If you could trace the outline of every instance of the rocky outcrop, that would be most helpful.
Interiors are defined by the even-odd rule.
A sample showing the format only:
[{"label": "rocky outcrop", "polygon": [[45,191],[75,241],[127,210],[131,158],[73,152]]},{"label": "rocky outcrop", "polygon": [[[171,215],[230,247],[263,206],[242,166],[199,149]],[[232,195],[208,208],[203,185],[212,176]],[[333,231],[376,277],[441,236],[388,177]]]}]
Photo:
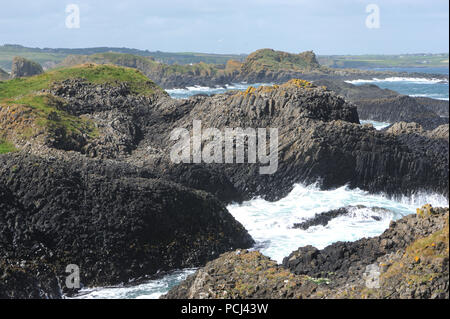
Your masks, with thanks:
[{"label": "rocky outcrop", "polygon": [[312,218],[305,221],[301,223],[296,223],[292,226],[295,228],[306,230],[314,226],[327,226],[330,221],[338,217],[345,216],[352,217],[355,211],[362,210],[366,210],[369,215],[372,211],[374,214],[370,216],[373,220],[380,220],[381,218],[380,216],[376,216],[382,213],[389,213],[390,211],[386,209],[378,207],[373,207],[369,208],[362,205],[356,206],[349,206],[317,214]]},{"label": "rocky outcrop", "polygon": [[449,120],[448,117],[441,117],[422,104],[417,102],[414,98],[401,95],[393,98],[380,98],[368,100],[360,100],[355,102],[358,106],[358,112],[361,118],[372,120],[392,123],[401,121],[408,122],[415,122],[420,124],[425,129],[432,130],[441,125],[448,124]]},{"label": "rocky outcrop", "polygon": [[[415,127],[381,132],[360,124],[355,106],[333,92],[303,80],[295,79],[281,85],[267,86],[212,96],[197,96],[184,100],[173,100],[136,70],[106,66],[87,65],[71,69],[68,73],[78,75],[66,80],[56,70],[48,74],[59,80],[40,83],[39,92],[29,92],[27,84],[20,88],[31,96],[32,107],[9,98],[0,100],[1,132],[23,152],[0,156],[0,186],[7,199],[0,207],[6,212],[0,216],[0,228],[2,271],[9,274],[13,269],[26,274],[26,295],[31,296],[54,296],[68,263],[81,266],[82,284],[90,286],[114,284],[153,274],[159,270],[199,266],[231,249],[251,247],[253,241],[243,227],[232,218],[218,198],[225,203],[261,196],[272,201],[288,195],[295,183],[319,183],[325,189],[346,185],[374,192],[384,192],[389,195],[408,194],[425,189],[448,195],[448,140],[441,138],[446,132],[443,126],[430,135]],[[191,129],[195,120],[201,121],[204,128],[216,128],[222,132],[227,128],[278,128],[278,164],[273,175],[261,175],[261,163],[233,164],[212,163],[176,164],[170,158],[170,152],[175,142],[170,139],[171,131],[177,128]],[[17,277],[14,272],[5,289],[7,296],[13,295]],[[50,267],[43,277],[29,271],[36,267]],[[40,131],[26,131],[33,123]],[[362,260],[378,258],[376,249],[373,254]]]},{"label": "rocky outcrop", "polygon": [[163,298],[175,299],[198,298],[332,298],[422,298],[444,299],[449,297],[449,273],[448,240],[449,218],[448,208],[433,208],[428,205],[418,210],[417,215],[410,215],[391,223],[390,227],[381,236],[350,243],[339,242],[320,250],[310,246],[300,248],[283,261],[284,268],[257,252],[239,251],[228,253],[209,263],[176,287],[172,288]]},{"label": "rocky outcrop", "polygon": [[[320,181],[323,188],[327,189],[347,184],[373,192],[385,192],[392,195],[406,194],[424,189],[448,194],[448,166],[447,157],[448,143],[422,135],[419,139],[391,133],[378,132],[372,128],[359,125],[358,115],[354,106],[332,92],[304,81],[294,80],[280,86],[251,88],[246,92],[231,92],[210,97],[198,96],[183,100],[175,100],[165,96],[151,99],[127,93],[126,88],[111,88],[86,84],[76,84],[79,89],[70,94],[72,82],[58,84],[57,89],[48,91],[65,100],[66,112],[92,119],[107,135],[102,134],[85,145],[81,152],[93,157],[122,159],[134,165],[148,167],[156,175],[193,188],[209,191],[226,202],[239,201],[257,196],[272,200],[286,196],[297,182],[312,183]],[[192,131],[193,120],[200,120],[204,128],[214,127],[222,131],[226,128],[277,128],[279,137],[279,160],[276,172],[271,175],[260,175],[260,164],[173,164],[169,156],[174,142],[170,140],[170,132],[177,128],[185,128]]]},{"label": "rocky outcrop", "polygon": [[438,115],[442,117],[449,117],[449,101],[447,100],[439,100],[426,97],[415,97],[415,100],[420,104],[421,104]]},{"label": "rocky outcrop", "polygon": [[[154,178],[150,172],[119,162],[81,159],[76,156],[66,159],[45,159],[20,153],[0,156],[0,185],[6,202],[1,200],[0,229],[0,250],[1,270],[11,276],[11,280],[5,283],[5,296],[17,296],[15,279],[23,273],[24,284],[31,289],[28,293],[30,297],[48,295],[54,297],[54,281],[49,281],[53,272],[64,283],[66,265],[77,264],[81,270],[81,283],[86,286],[102,286],[121,283],[154,274],[159,271],[189,267],[197,267],[231,249],[251,247],[254,242],[244,228],[228,212],[222,203],[209,194],[185,188],[176,184]],[[38,269],[51,265],[52,272],[46,271],[42,274]],[[33,289],[40,286],[42,291]]]},{"label": "rocky outcrop", "polygon": [[304,298],[311,295],[316,289],[316,285],[305,276],[296,276],[267,257],[256,251],[238,250],[232,252],[226,253],[199,270],[193,275],[189,277],[178,286],[170,290],[168,294],[165,295],[161,298],[168,299],[287,299],[295,299]]},{"label": "rocky outcrop", "polygon": [[37,75],[43,73],[43,68],[37,63],[33,61],[25,59],[25,58],[17,56],[13,58],[11,70],[11,74],[10,76],[12,79],[22,77],[27,77]]},{"label": "rocky outcrop", "polygon": [[445,140],[448,142],[449,140],[449,126],[448,124],[446,125],[442,125],[438,127],[432,131],[427,133],[427,135],[431,138],[435,138]]},{"label": "rocky outcrop", "polygon": [[7,72],[0,68],[0,81],[8,80],[9,78],[9,74]]},{"label": "rocky outcrop", "polygon": [[366,238],[353,242],[337,242],[321,250],[311,246],[302,247],[292,253],[283,260],[283,265],[294,273],[319,278],[331,278],[335,285],[344,285],[359,280],[363,277],[366,267],[376,262],[381,257],[395,252],[399,250],[404,250],[415,241],[420,238],[426,237],[448,226],[448,209],[434,209],[430,208],[426,216],[412,215],[407,216],[395,222],[392,222],[388,229],[381,235],[377,237],[366,239]]},{"label": "rocky outcrop", "polygon": [[[374,192],[385,192],[390,194],[415,192],[420,189],[432,189],[443,194],[448,194],[448,183],[445,181],[448,175],[447,151],[449,146],[445,142],[425,138],[412,141],[397,135],[383,133],[360,125],[354,107],[331,92],[318,87],[305,88],[296,86],[292,81],[279,87],[264,87],[245,93],[230,93],[209,98],[198,97],[178,102],[180,106],[174,108],[187,113],[171,125],[169,130],[178,127],[191,129],[193,120],[201,120],[204,127],[213,127],[221,129],[228,127],[255,127],[278,128],[279,140],[279,161],[277,171],[272,175],[260,175],[258,165],[206,165],[221,169],[236,188],[248,198],[260,195],[270,200],[278,199],[290,192],[294,183],[303,182],[309,184],[319,180],[323,188],[332,188],[348,184],[352,187],[358,187]],[[190,165],[176,165],[177,172],[183,167],[189,171]],[[159,135],[154,132],[147,140],[152,141]],[[174,166],[169,165],[163,169],[169,172]],[[172,145],[166,136],[163,144]],[[208,188],[209,184],[206,179],[203,184]]]},{"label": "rocky outcrop", "polygon": [[343,96],[357,106],[359,117],[365,120],[370,120],[393,123],[402,121],[405,122],[415,122],[419,124],[426,130],[432,130],[441,125],[448,124],[448,118],[449,102],[433,99],[421,97],[412,97],[400,94],[394,91],[386,89],[382,89],[377,86],[372,84],[356,85],[337,80],[321,80],[314,83],[317,85],[324,85],[329,89]]}]

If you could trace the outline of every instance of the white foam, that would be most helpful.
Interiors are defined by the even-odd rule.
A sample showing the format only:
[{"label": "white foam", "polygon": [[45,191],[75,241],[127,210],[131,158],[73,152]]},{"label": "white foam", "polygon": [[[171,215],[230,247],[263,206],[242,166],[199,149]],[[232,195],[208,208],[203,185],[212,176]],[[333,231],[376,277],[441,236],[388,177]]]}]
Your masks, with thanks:
[{"label": "white foam", "polygon": [[392,124],[385,122],[381,122],[369,120],[360,120],[360,122],[362,125],[367,124],[371,124],[376,130],[380,130],[387,127]]},{"label": "white foam", "polygon": [[[312,245],[318,248],[322,248],[337,241],[353,241],[365,237],[370,237],[379,235],[388,227],[391,220],[400,218],[405,215],[415,212],[415,208],[430,202],[434,206],[448,206],[447,200],[442,196],[422,193],[408,198],[404,197],[397,200],[390,199],[382,195],[372,195],[358,189],[350,190],[346,187],[342,187],[335,190],[323,191],[314,186],[308,186],[296,185],[291,193],[285,198],[276,202],[268,202],[262,199],[257,199],[246,202],[241,205],[232,205],[227,208],[237,220],[242,223],[256,241],[262,253],[279,262],[299,247],[307,245]],[[392,213],[378,215],[380,220],[373,220],[374,213],[364,209],[355,210],[355,216],[344,216],[334,219],[326,226],[313,227],[307,230],[294,229],[293,225],[308,219],[319,213],[350,205],[363,205],[367,207],[381,207],[389,209]]]},{"label": "white foam", "polygon": [[411,97],[426,97],[434,99],[441,100],[449,101],[449,98],[447,97],[441,97],[444,95],[440,94],[412,94]]},{"label": "white foam", "polygon": [[[440,195],[424,193],[418,193],[409,197],[404,196],[395,200],[383,195],[372,195],[358,189],[349,190],[346,186],[334,190],[324,191],[313,185],[309,186],[296,185],[291,193],[286,197],[276,202],[268,202],[259,198],[239,204],[228,205],[228,210],[246,228],[257,243],[256,248],[264,254],[279,262],[293,251],[305,245],[312,245],[318,248],[322,248],[337,241],[353,241],[365,237],[371,237],[379,235],[389,226],[390,221],[415,212],[416,208],[428,203],[436,207],[441,206],[449,206],[446,198]],[[114,287],[85,289],[75,298],[80,299],[155,299],[168,292],[170,288],[182,281],[189,275],[194,273],[195,269],[187,269],[174,272],[160,279],[154,280],[132,287]],[[325,226],[315,226],[306,230],[294,229],[293,225],[313,217],[317,214],[350,205],[363,205],[367,207],[383,207],[392,212],[379,211],[363,208],[352,209],[350,214],[333,219]]]},{"label": "white foam", "polygon": [[231,84],[228,84],[224,87],[216,86],[218,87],[196,86],[190,86],[185,88],[169,89],[165,91],[174,98],[179,98],[184,99],[196,94],[216,94],[223,93],[229,90],[237,90],[244,91],[250,86],[258,87],[262,85],[273,85],[270,83],[256,83],[252,84],[240,83],[235,83]]},{"label": "white foam", "polygon": [[143,284],[127,287],[120,286],[118,287],[94,288],[84,289],[73,299],[157,299],[162,295],[168,292],[170,288],[184,280],[190,275],[194,273],[196,269],[183,269],[185,270],[175,271],[159,279],[149,281]]}]

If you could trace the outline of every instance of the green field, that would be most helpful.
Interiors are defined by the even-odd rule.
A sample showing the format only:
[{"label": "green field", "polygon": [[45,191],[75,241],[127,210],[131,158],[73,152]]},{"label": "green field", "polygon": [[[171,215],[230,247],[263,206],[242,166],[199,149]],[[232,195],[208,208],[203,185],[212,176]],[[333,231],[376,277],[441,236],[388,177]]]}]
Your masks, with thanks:
[{"label": "green field", "polygon": [[15,151],[16,149],[13,144],[10,143],[6,141],[0,139],[0,154],[3,154]]}]

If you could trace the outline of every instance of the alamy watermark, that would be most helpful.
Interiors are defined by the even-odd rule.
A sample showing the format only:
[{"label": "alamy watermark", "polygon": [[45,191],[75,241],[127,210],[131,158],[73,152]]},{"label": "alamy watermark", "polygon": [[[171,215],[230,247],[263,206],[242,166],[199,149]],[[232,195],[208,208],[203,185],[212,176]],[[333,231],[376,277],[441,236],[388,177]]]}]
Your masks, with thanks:
[{"label": "alamy watermark", "polygon": [[65,11],[67,14],[66,18],[65,23],[66,28],[71,29],[76,29],[80,28],[80,9],[78,5],[76,4],[68,4],[66,7]]},{"label": "alamy watermark", "polygon": [[376,4],[370,4],[366,6],[366,13],[370,13],[369,14],[366,19],[365,22],[366,27],[370,29],[379,29],[380,27],[380,7]]},{"label": "alamy watermark", "polygon": [[66,271],[69,275],[66,277],[66,281],[65,281],[67,289],[80,289],[80,270],[79,266],[74,264],[71,264],[66,267]]},{"label": "alamy watermark", "polygon": [[[176,164],[183,163],[217,163],[236,164],[251,163],[259,163],[267,166],[260,166],[259,171],[261,175],[274,174],[278,168],[278,128],[244,128],[226,128],[222,131],[216,128],[202,128],[201,121],[194,120],[192,136],[186,128],[177,128],[172,131],[170,135],[170,141],[178,141],[171,147],[170,157],[172,162]],[[269,149],[269,155],[267,152],[267,146]]]}]

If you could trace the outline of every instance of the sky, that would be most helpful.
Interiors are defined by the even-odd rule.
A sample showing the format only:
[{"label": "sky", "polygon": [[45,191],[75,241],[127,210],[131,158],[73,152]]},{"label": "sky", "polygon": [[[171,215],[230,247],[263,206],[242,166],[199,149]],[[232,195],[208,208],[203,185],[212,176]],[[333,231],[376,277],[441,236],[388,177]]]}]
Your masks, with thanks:
[{"label": "sky", "polygon": [[[153,51],[180,52],[248,53],[261,48],[270,48],[291,52],[313,50],[319,54],[392,54],[415,53],[445,53],[449,51],[449,0],[168,0],[162,1],[144,0],[65,0],[0,0],[0,44],[19,44],[32,47],[69,48],[97,47],[102,46],[135,48]],[[75,28],[74,11],[66,13],[66,5],[75,4],[79,9],[79,28]],[[368,5],[375,5],[378,10],[366,12]]]}]

